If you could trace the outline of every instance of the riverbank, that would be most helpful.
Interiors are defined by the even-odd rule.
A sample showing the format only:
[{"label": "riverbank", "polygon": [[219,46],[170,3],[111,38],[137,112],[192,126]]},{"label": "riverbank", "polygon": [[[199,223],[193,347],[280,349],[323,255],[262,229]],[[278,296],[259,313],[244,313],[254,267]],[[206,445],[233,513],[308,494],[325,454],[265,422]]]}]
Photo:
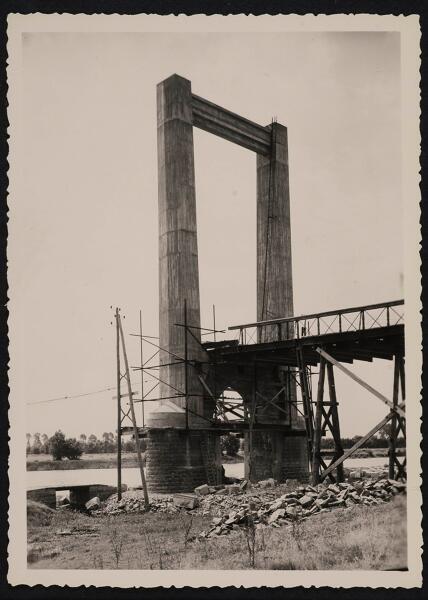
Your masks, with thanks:
[{"label": "riverbank", "polygon": [[[35,471],[71,470],[90,469],[116,469],[117,465],[117,453],[101,453],[99,454],[82,454],[81,458],[77,460],[72,460],[64,459],[60,461],[54,461],[51,455],[43,454],[31,454],[27,455],[26,466],[26,470],[30,472]],[[136,453],[130,452],[124,452],[122,455],[122,468],[138,468],[138,462]],[[236,464],[243,463],[243,456],[239,455],[235,457],[223,456],[223,464]]]},{"label": "riverbank", "polygon": [[[27,455],[26,467],[27,471],[77,470],[84,469],[115,469],[117,465],[117,453],[102,453],[100,454],[83,454],[79,460],[68,460],[54,461],[50,455],[42,454],[31,454]],[[362,449],[358,450],[352,455],[352,459],[388,458],[388,448],[375,448],[373,449]],[[122,468],[138,468],[137,455],[132,452],[124,452],[122,455]],[[231,457],[224,454],[222,462],[227,465],[240,464],[244,461],[242,454],[238,454],[237,456]]]},{"label": "riverbank", "polygon": [[[97,469],[115,469],[117,465],[117,453],[104,453],[100,454],[83,454],[79,460],[70,460],[66,459],[59,461],[54,461],[50,455],[42,454],[37,455],[31,454],[27,455],[26,467],[27,471],[41,471],[64,470]],[[130,452],[122,453],[122,467],[127,468],[138,467],[138,462],[136,453]]]}]

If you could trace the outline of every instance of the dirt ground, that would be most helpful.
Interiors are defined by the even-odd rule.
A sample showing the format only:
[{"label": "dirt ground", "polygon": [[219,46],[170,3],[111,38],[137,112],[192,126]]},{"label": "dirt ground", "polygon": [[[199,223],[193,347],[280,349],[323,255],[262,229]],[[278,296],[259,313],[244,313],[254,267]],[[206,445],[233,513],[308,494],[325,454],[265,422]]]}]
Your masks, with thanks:
[{"label": "dirt ground", "polygon": [[45,511],[34,506],[29,510],[28,529],[28,560],[30,568],[87,569],[282,569],[286,570],[299,569],[323,570],[332,569],[393,569],[405,567],[407,562],[406,535],[406,495],[400,495],[390,502],[376,506],[355,506],[318,514],[302,522],[276,529],[268,527],[257,529],[251,533],[246,530],[234,531],[229,535],[211,539],[198,538],[198,534],[210,525],[212,515],[189,515],[184,511],[177,514],[151,513],[121,514],[113,516],[104,515],[95,517],[69,511]]}]

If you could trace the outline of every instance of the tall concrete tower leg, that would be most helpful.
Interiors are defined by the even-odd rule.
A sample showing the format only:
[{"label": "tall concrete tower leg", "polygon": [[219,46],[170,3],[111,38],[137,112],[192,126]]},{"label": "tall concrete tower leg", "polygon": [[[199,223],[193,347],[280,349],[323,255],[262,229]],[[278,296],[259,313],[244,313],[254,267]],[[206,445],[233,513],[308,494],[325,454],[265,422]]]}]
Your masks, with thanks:
[{"label": "tall concrete tower leg", "polygon": [[[150,430],[148,442],[147,477],[150,487],[158,491],[185,491],[207,480],[202,447],[207,434],[193,430],[210,425],[204,418],[204,407],[203,390],[195,368],[183,362],[186,357],[190,361],[205,360],[204,352],[197,341],[200,337],[200,308],[193,138],[191,82],[174,74],[157,86],[159,225],[159,345],[162,349],[160,353],[160,397],[166,399],[160,401],[148,420]],[[185,317],[193,335],[187,334],[183,326]],[[185,431],[187,424],[192,431]],[[186,316],[183,311],[186,303]]]},{"label": "tall concrete tower leg", "polygon": [[[257,155],[257,321],[293,316],[293,294],[290,207],[287,130],[283,125],[274,122],[270,127],[272,139],[270,156]],[[284,433],[272,430],[258,432],[252,436],[251,449],[247,438],[246,443],[247,454],[246,467],[247,476],[251,467],[251,478],[256,481],[270,476],[280,480],[288,478],[305,478],[308,474],[308,460],[305,448],[306,441],[304,437],[287,438]],[[258,379],[258,387],[260,392],[270,399],[275,393],[275,374],[265,370]],[[258,331],[259,342],[277,341],[280,334],[276,326],[265,326]],[[273,407],[263,413],[263,422],[275,424],[284,419],[284,414]],[[294,404],[288,404],[290,412],[288,421],[291,426],[297,427],[297,412]],[[292,376],[287,391],[290,401],[295,402],[296,389]],[[287,332],[283,329],[281,337],[286,338]]]},{"label": "tall concrete tower leg", "polygon": [[[185,328],[176,325],[184,323],[184,305],[186,300],[188,325],[200,327],[200,309],[194,161],[191,92],[191,82],[174,74],[157,86],[158,141],[159,263],[159,301],[160,347],[166,349],[161,351],[161,363],[168,365],[161,368],[159,377],[164,383],[160,384],[161,397],[166,397],[186,392],[186,370],[180,360],[185,358]],[[194,413],[203,414],[203,400],[199,397],[191,397],[192,393],[201,395],[201,387],[194,370],[187,369],[188,406]],[[187,335],[188,359],[197,359],[201,357],[201,349],[194,337]],[[183,398],[174,399],[174,404],[184,408],[187,400]],[[199,340],[200,332],[196,329],[191,331]]]},{"label": "tall concrete tower leg", "polygon": [[[257,321],[293,316],[293,294],[290,207],[287,128],[278,123],[273,123],[271,127],[272,143],[270,156],[257,155]],[[262,340],[271,341],[277,339],[277,331],[274,327],[261,332]]]}]

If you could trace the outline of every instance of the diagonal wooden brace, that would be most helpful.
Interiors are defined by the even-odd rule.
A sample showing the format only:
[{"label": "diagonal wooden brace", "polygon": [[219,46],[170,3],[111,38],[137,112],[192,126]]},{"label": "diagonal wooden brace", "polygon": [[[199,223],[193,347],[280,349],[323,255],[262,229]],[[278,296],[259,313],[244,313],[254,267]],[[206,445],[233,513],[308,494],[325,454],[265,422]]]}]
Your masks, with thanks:
[{"label": "diagonal wooden brace", "polygon": [[326,469],[321,473],[321,479],[323,479],[341,464],[358,449],[362,446],[378,431],[387,424],[389,420],[393,417],[394,413],[392,411],[374,427],[364,436],[359,440],[349,449],[345,451],[343,455],[339,458]]},{"label": "diagonal wooden brace", "polygon": [[391,411],[396,411],[399,415],[405,418],[405,412],[403,409],[403,405],[398,406],[394,405],[392,401],[375,389],[345,367],[321,348],[316,348],[317,352],[324,358],[339,369],[346,374],[352,379],[361,385],[361,386],[383,402],[393,410]]}]

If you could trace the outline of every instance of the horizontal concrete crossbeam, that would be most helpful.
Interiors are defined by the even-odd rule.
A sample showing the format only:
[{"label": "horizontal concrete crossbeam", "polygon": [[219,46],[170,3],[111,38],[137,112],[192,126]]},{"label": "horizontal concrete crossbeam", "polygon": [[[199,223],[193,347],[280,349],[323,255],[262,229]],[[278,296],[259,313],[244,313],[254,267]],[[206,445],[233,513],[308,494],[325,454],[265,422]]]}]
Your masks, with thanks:
[{"label": "horizontal concrete crossbeam", "polygon": [[245,148],[262,155],[269,156],[271,152],[271,134],[270,130],[243,117],[208,101],[196,95],[192,95],[192,102],[193,124],[196,127],[235,143]]}]

